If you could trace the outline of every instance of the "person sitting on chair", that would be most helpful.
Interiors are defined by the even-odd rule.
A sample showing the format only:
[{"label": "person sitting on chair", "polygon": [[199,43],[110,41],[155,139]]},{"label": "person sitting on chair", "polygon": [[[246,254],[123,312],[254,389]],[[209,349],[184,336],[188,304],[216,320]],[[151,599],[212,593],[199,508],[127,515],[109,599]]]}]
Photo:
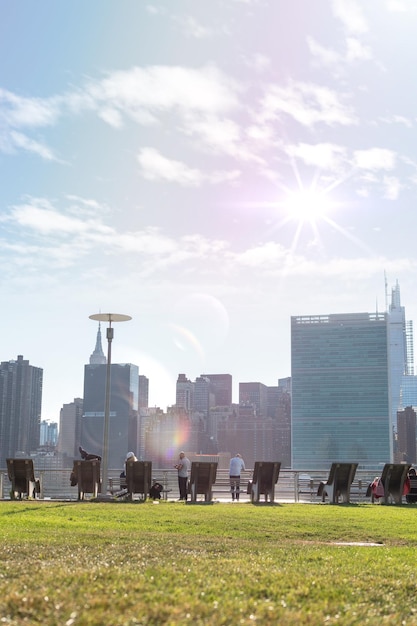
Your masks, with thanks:
[{"label": "person sitting on chair", "polygon": [[163,487],[160,483],[156,482],[155,482],[150,489],[149,496],[155,500],[157,499],[161,499],[161,493],[163,489]]},{"label": "person sitting on chair", "polygon": [[82,459],[85,460],[89,461],[90,460],[96,460],[101,461],[101,456],[95,454],[91,454],[89,453],[80,446],[79,447],[79,451]]}]

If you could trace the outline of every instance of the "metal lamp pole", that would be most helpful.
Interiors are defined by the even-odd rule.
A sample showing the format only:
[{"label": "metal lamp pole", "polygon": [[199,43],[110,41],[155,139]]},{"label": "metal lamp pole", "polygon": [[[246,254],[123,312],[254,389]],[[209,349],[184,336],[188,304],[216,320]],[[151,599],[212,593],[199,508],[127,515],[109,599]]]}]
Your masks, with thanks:
[{"label": "metal lamp pole", "polygon": [[103,443],[102,466],[102,495],[107,494],[108,484],[108,472],[109,450],[109,432],[110,410],[111,369],[111,346],[114,335],[114,330],[112,326],[112,322],[117,322],[128,321],[132,319],[130,316],[121,314],[107,313],[100,313],[89,316],[89,319],[101,322],[108,322],[109,326],[106,330],[106,335],[108,343],[107,361],[106,370],[105,399],[104,421],[103,430]]}]

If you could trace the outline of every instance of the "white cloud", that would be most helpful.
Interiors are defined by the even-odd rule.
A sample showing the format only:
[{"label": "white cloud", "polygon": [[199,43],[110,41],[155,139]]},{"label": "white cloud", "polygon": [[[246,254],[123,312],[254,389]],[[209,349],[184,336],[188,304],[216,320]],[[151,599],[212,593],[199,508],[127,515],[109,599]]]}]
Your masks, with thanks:
[{"label": "white cloud", "polygon": [[193,37],[197,39],[203,39],[211,37],[213,34],[212,30],[206,27],[201,24],[192,16],[188,15],[180,18],[175,18],[182,26],[184,30],[185,35]]},{"label": "white cloud", "polygon": [[346,56],[347,61],[351,62],[359,60],[368,60],[372,58],[372,52],[369,46],[365,45],[356,38],[348,37],[346,40],[347,49]]},{"label": "white cloud", "polygon": [[198,137],[198,145],[204,146],[211,152],[218,154],[224,154],[247,161],[251,161],[255,160],[259,162],[259,158],[247,143],[243,140],[241,127],[231,119],[218,117],[210,115],[203,116],[188,116],[182,128],[185,134]]},{"label": "white cloud", "polygon": [[384,188],[384,197],[391,200],[395,200],[397,199],[402,188],[402,186],[398,178],[394,177],[385,176],[383,180]]},{"label": "white cloud", "polygon": [[270,69],[272,65],[271,60],[269,57],[261,53],[255,53],[252,57],[244,58],[245,64],[250,68],[255,70],[256,72],[261,73],[268,69]]},{"label": "white cloud", "polygon": [[359,150],[354,152],[354,164],[356,168],[367,170],[391,170],[395,168],[396,162],[396,154],[392,150],[381,148],[373,148],[366,150]]},{"label": "white cloud", "polygon": [[104,102],[109,106],[135,118],[138,114],[145,113],[154,115],[157,111],[161,112],[175,109],[181,112],[195,111],[208,113],[212,114],[232,110],[239,106],[238,93],[240,89],[235,82],[213,66],[205,66],[199,69],[176,66],[153,66],[146,68],[136,67],[130,70],[111,73],[102,81],[92,82],[87,86],[87,91],[97,103]]},{"label": "white cloud", "polygon": [[35,127],[51,125],[55,123],[59,115],[60,106],[61,102],[58,98],[54,99],[24,98],[16,95],[6,90],[0,88],[0,119],[7,125],[15,128],[24,126]]},{"label": "white cloud", "polygon": [[141,150],[137,157],[144,178],[154,181],[164,181],[178,184],[184,186],[189,186],[194,187],[199,186],[205,182],[216,184],[226,181],[235,181],[240,175],[240,170],[224,171],[215,171],[211,173],[203,172],[195,168],[191,168],[181,161],[166,158],[154,148],[146,147]]},{"label": "white cloud", "polygon": [[290,145],[286,147],[286,151],[290,156],[299,158],[309,165],[326,170],[335,170],[339,168],[341,164],[341,162],[346,160],[346,150],[344,147],[329,143],[310,144],[304,143],[300,143],[295,145]]},{"label": "white cloud", "polygon": [[339,65],[342,61],[342,55],[338,52],[333,49],[324,46],[318,42],[313,38],[309,36],[307,39],[307,44],[312,55],[318,59],[320,63],[326,66],[335,66]]},{"label": "white cloud", "polygon": [[49,235],[54,233],[61,234],[75,234],[97,232],[109,235],[113,231],[108,227],[98,223],[96,219],[91,219],[83,220],[62,214],[55,210],[51,204],[45,200],[34,200],[33,202],[13,207],[9,215],[0,218],[1,221],[7,221],[12,222],[21,227],[29,228],[43,235]]},{"label": "white cloud", "polygon": [[356,117],[351,108],[340,101],[340,95],[327,87],[310,83],[290,82],[285,88],[277,85],[271,85],[267,90],[262,103],[263,107],[263,115],[265,119],[273,119],[282,114],[286,114],[304,126],[313,126],[319,123],[331,126],[336,125],[351,125],[356,123]]},{"label": "white cloud", "polygon": [[19,132],[15,131],[11,131],[10,136],[11,142],[13,146],[17,148],[21,148],[27,151],[32,152],[38,155],[47,160],[57,160],[52,150],[46,146],[34,140]]},{"label": "white cloud", "polygon": [[235,261],[242,265],[255,268],[262,267],[268,267],[272,270],[274,265],[276,270],[276,265],[280,266],[286,259],[287,251],[282,245],[274,242],[266,242],[265,244],[259,245],[248,249],[241,253],[234,256]]},{"label": "white cloud", "polygon": [[407,12],[411,9],[415,9],[411,5],[409,1],[405,0],[386,0],[386,7],[388,11],[395,12],[400,12],[402,13]]},{"label": "white cloud", "polygon": [[99,117],[104,121],[111,126],[115,128],[120,128],[123,126],[123,122],[122,117],[119,111],[114,108],[104,108],[99,111]]},{"label": "white cloud", "polygon": [[349,3],[344,0],[332,0],[332,4],[334,15],[341,20],[348,32],[352,33],[361,34],[368,31],[368,25],[363,13],[362,8],[356,0],[349,0]]},{"label": "white cloud", "polygon": [[381,122],[388,124],[401,124],[407,127],[408,128],[412,128],[413,124],[411,120],[403,116],[393,114],[395,115],[387,116],[379,118]]},{"label": "white cloud", "polygon": [[168,182],[174,182],[186,186],[198,186],[204,181],[204,176],[198,169],[190,168],[183,162],[166,158],[154,148],[143,148],[138,155],[138,161],[141,168],[142,174],[147,180],[164,180]]}]

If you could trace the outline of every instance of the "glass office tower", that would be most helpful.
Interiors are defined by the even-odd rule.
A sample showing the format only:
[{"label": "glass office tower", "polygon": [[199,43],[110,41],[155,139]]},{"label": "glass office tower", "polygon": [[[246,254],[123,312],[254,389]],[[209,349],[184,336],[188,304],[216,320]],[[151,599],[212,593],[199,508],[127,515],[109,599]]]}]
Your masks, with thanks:
[{"label": "glass office tower", "polygon": [[295,317],[291,318],[292,385],[292,468],[297,469],[327,469],[332,462],[358,462],[360,468],[379,469],[381,463],[392,461],[392,437],[389,396],[387,323],[386,314],[358,313]]},{"label": "glass office tower", "polygon": [[[109,452],[108,461],[110,469],[123,468],[126,454],[131,449],[136,455],[139,444],[138,437],[138,411],[139,369],[137,365],[129,364],[111,364],[110,389],[109,444]],[[105,404],[106,371],[107,365],[101,364],[90,364],[85,366],[84,375],[84,390],[83,413],[81,421],[81,446],[88,452],[103,455],[103,439]]]}]

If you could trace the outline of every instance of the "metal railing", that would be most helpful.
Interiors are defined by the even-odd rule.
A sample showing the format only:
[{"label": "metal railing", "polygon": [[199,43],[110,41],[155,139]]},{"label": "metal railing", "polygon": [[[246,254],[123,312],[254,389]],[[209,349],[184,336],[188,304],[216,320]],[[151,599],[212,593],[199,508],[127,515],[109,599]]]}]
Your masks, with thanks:
[{"label": "metal railing", "polygon": [[[317,496],[318,487],[321,481],[327,482],[328,470],[318,471],[297,471],[284,469],[280,471],[279,478],[275,488],[275,502],[320,502],[322,498]],[[74,501],[78,500],[78,488],[70,486],[70,479],[71,469],[45,469],[34,473],[40,479],[41,485],[40,499]],[[179,496],[177,474],[175,469],[160,469],[154,468],[152,474],[153,481],[161,482],[168,498],[176,500]],[[351,489],[351,502],[356,503],[369,501],[366,495],[368,485],[376,475],[369,471],[357,470]],[[226,501],[231,500],[228,470],[219,469],[217,473],[216,481],[213,487],[213,499],[219,501]],[[0,469],[0,499],[10,499],[11,486],[6,470]],[[247,493],[248,482],[252,479],[253,470],[246,470],[241,476],[241,501],[249,501],[250,497]],[[120,470],[109,470],[109,478],[114,486],[119,484]]]}]

